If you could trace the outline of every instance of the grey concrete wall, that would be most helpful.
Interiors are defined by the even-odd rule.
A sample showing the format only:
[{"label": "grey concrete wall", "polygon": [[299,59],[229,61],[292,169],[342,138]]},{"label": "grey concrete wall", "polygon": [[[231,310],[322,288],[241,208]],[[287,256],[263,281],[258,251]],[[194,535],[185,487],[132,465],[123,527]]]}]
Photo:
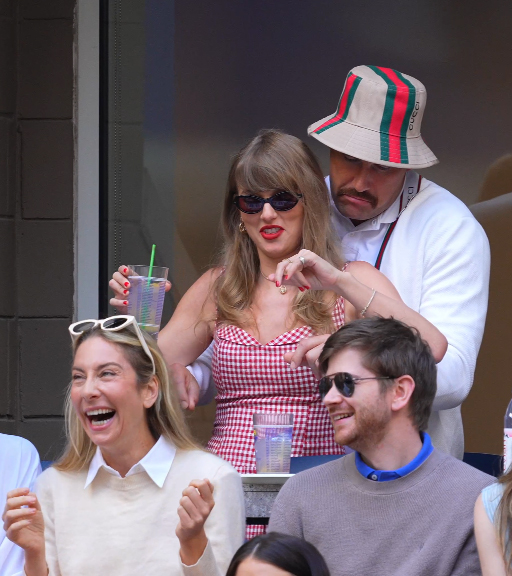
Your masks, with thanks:
[{"label": "grey concrete wall", "polygon": [[22,435],[36,444],[42,458],[55,458],[61,450],[63,393],[69,379],[70,349],[67,331],[73,311],[73,52],[74,0],[0,0],[0,373],[0,432]]}]

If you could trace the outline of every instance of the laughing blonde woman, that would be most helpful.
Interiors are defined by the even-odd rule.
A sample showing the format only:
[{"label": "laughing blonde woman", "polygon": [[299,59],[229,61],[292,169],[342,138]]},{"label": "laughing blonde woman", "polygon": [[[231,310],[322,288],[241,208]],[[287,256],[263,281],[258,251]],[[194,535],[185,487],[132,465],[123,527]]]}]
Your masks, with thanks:
[{"label": "laughing blonde woman", "polygon": [[224,574],[232,556],[243,540],[245,517],[240,477],[228,463],[198,448],[192,439],[168,379],[165,363],[154,341],[143,334],[131,316],[119,316],[105,320],[74,323],[70,328],[74,355],[66,412],[67,447],[61,459],[39,477],[34,494],[23,488],[9,492],[3,518],[7,536],[25,550],[25,576],[89,576],[93,574],[164,574],[174,576],[218,576]]}]

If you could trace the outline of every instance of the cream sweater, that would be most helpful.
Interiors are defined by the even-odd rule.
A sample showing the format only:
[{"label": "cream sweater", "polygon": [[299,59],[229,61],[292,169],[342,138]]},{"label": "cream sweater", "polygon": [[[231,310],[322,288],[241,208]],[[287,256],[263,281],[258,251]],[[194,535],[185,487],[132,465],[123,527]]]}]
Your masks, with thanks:
[{"label": "cream sweater", "polygon": [[[43,511],[45,522],[46,556],[51,576],[132,575],[157,576],[219,576],[224,574],[234,553],[243,542],[245,530],[245,518],[243,494],[240,476],[228,463],[207,452],[178,450],[163,487],[159,488],[144,471],[121,479],[101,468],[90,486],[84,489],[87,472],[66,473],[50,468],[38,478],[36,489]],[[180,562],[179,541],[175,533],[179,519],[177,510],[182,493],[191,480],[207,478],[214,484],[215,507],[204,526],[209,542],[201,559],[194,566],[185,566]]]}]

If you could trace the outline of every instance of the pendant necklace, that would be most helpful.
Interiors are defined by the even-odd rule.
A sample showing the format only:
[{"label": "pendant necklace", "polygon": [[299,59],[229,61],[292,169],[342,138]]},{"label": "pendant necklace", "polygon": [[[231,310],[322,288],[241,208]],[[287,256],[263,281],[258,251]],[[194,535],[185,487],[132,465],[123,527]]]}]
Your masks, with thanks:
[{"label": "pendant necklace", "polygon": [[[286,294],[287,290],[287,286],[283,285],[281,285],[279,289],[279,290],[282,295]],[[263,277],[267,280],[272,282],[261,270],[260,268],[260,271]]]}]

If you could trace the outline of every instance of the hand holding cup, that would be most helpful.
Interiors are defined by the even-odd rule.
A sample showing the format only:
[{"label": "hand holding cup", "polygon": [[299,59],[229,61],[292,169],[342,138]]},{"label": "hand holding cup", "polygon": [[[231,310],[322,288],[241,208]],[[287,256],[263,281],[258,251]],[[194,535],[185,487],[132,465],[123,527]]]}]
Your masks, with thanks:
[{"label": "hand holding cup", "polygon": [[[110,304],[117,309],[120,314],[127,314],[127,310],[131,285],[128,279],[129,275],[132,273],[128,266],[122,264],[113,275],[111,280],[109,282],[109,286],[114,293],[114,297],[110,299]],[[172,285],[170,281],[166,281],[165,292],[170,291]]]}]

